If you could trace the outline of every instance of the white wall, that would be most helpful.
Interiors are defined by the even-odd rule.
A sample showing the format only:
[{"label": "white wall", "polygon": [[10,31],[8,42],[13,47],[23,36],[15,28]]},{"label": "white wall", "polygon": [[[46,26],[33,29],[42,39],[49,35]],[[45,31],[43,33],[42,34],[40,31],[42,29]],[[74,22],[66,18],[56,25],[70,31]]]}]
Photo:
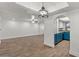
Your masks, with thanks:
[{"label": "white wall", "polygon": [[[57,16],[61,15],[68,16],[70,20],[70,48],[69,53],[75,56],[78,56],[79,58],[79,25],[78,27],[79,23],[79,9],[75,10],[63,13],[55,15]],[[55,25],[56,27],[55,23],[52,23],[55,21],[52,21],[56,19],[55,18],[51,18],[51,20],[46,22],[45,25],[45,30],[44,34],[45,34],[44,40],[44,44],[50,46],[50,47],[54,47],[54,35],[56,31]],[[54,17],[56,16],[51,16]]]},{"label": "white wall", "polygon": [[6,20],[1,19],[0,22],[0,30],[1,28],[0,33],[0,39],[5,39],[10,38],[21,37],[34,35],[38,35],[43,34],[44,26],[43,24],[39,25],[38,24],[34,24],[27,22],[18,21],[14,20],[8,20],[4,19]]},{"label": "white wall", "polygon": [[70,54],[75,55],[73,56],[78,56],[79,58],[79,9],[74,11],[69,13],[69,17],[71,20],[71,25],[70,23],[71,27],[71,33],[70,46]]},{"label": "white wall", "polygon": [[[5,3],[0,3],[0,19],[1,17],[0,22],[0,39],[14,38],[17,37],[29,36],[34,35],[38,35],[43,33],[43,27],[45,26],[41,25],[40,26],[37,24],[33,24],[25,22],[25,21],[29,21],[31,18],[32,14],[36,15],[37,13],[36,12],[29,9],[21,6],[13,2],[12,3],[8,3],[4,2]],[[14,22],[12,19],[13,17],[15,20]]]},{"label": "white wall", "polygon": [[78,56],[79,58],[79,25],[78,27],[79,23],[79,9],[75,10],[73,10],[69,12],[63,13],[63,15],[68,16],[70,20],[70,48],[69,53],[75,56]]},{"label": "white wall", "polygon": [[51,16],[48,20],[47,18],[48,21],[45,22],[45,26],[44,35],[44,44],[51,47],[54,47],[54,34],[55,34],[57,30],[56,29],[56,24],[55,17]]}]

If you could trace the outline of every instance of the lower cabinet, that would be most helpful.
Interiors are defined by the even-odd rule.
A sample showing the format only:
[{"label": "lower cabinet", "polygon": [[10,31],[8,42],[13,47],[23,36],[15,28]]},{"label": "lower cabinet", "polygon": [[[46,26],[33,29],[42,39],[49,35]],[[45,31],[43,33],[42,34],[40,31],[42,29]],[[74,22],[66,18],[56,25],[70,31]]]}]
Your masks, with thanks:
[{"label": "lower cabinet", "polygon": [[63,40],[71,41],[70,40],[70,32],[64,32],[60,33],[56,33],[54,36],[54,43],[55,45],[62,41]]},{"label": "lower cabinet", "polygon": [[63,32],[63,40],[71,41],[70,40],[70,32]]},{"label": "lower cabinet", "polygon": [[63,37],[61,36],[63,36],[62,33],[58,33],[54,35],[54,43],[56,44],[60,42],[61,42]]}]

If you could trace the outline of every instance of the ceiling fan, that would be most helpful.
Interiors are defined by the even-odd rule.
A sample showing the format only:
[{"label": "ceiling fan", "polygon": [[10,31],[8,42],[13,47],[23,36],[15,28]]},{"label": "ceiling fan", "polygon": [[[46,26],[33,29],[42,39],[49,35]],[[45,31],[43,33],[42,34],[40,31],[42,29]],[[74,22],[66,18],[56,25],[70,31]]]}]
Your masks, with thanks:
[{"label": "ceiling fan", "polygon": [[48,18],[48,11],[45,9],[44,2],[42,2],[42,6],[40,10],[39,11],[40,15],[39,13],[38,17],[47,18]]},{"label": "ceiling fan", "polygon": [[[39,13],[38,18],[48,18],[48,11],[45,9],[44,2],[42,2],[42,6],[40,10],[39,11],[40,15]],[[34,15],[32,15],[30,20],[27,22],[36,23],[40,23],[40,21],[34,17],[36,16]]]}]

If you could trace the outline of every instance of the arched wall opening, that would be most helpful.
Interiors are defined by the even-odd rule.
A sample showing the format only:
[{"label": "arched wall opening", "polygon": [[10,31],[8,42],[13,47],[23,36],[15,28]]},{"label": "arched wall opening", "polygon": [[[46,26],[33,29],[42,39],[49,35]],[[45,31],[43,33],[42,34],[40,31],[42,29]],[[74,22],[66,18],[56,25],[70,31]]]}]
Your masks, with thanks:
[{"label": "arched wall opening", "polygon": [[70,41],[70,21],[69,17],[68,17],[64,15],[61,15],[57,16],[55,20],[56,20],[56,32],[54,36],[54,44],[56,45],[62,41],[65,40],[66,41]]}]

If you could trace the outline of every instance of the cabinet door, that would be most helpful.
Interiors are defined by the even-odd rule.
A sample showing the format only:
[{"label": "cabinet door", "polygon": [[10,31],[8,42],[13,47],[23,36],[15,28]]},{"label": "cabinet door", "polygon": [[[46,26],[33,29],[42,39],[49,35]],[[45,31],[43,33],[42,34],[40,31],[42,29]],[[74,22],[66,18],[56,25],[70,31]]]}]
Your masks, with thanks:
[{"label": "cabinet door", "polygon": [[63,39],[62,35],[63,37],[62,33],[58,33],[56,34],[55,35],[54,40],[55,44],[56,44],[62,41]]},{"label": "cabinet door", "polygon": [[69,42],[70,38],[70,32],[64,32],[63,34],[63,38],[64,40],[68,40]]}]

